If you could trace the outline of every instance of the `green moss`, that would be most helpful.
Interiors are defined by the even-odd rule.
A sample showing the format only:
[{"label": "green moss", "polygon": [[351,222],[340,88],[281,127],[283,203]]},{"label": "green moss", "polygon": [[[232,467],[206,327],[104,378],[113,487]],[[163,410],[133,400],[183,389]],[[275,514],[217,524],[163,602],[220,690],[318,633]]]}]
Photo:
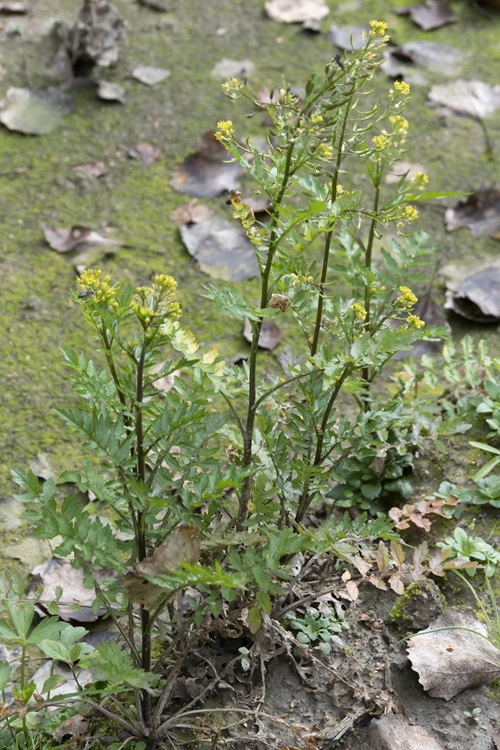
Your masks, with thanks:
[{"label": "green moss", "polygon": [[[426,594],[432,585],[434,591],[434,584],[426,578],[421,579],[413,582],[407,587],[405,591],[396,601],[389,615],[391,622],[404,627],[407,623],[407,610],[409,606],[414,599],[419,598]],[[440,591],[441,604],[443,608],[446,606],[446,599]]]}]

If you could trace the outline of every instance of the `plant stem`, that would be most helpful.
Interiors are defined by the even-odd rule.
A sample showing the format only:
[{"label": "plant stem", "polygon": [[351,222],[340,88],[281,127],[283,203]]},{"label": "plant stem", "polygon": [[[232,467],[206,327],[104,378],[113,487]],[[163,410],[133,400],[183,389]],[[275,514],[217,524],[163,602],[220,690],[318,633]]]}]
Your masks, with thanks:
[{"label": "plant stem", "polygon": [[[378,222],[378,214],[380,195],[380,181],[381,175],[380,166],[380,162],[377,162],[377,169],[374,181],[375,183],[375,192],[373,208],[373,216],[371,220],[368,238],[365,251],[365,267],[368,272],[365,293],[364,307],[366,311],[365,326],[367,330],[370,330],[371,311],[370,312],[371,298],[371,288],[370,273],[372,264],[373,242],[374,244],[376,226]],[[362,397],[363,408],[366,409],[369,403],[370,373],[369,366],[362,369],[361,375],[366,385],[366,389]]]},{"label": "plant stem", "polygon": [[[243,434],[243,466],[246,470],[251,467],[253,455],[253,436],[257,404],[257,389],[256,385],[257,371],[258,345],[263,319],[252,323],[252,339],[249,360],[248,404],[246,421]],[[272,219],[267,257],[265,266],[261,276],[261,298],[260,305],[261,309],[267,308],[269,289],[269,281],[273,262],[280,238],[278,234],[279,211],[275,210]],[[240,529],[247,517],[252,484],[252,477],[249,472],[244,480],[240,497],[237,524]],[[293,142],[288,145],[281,185],[274,205],[281,205],[288,185],[291,168],[293,151],[295,146]]]}]

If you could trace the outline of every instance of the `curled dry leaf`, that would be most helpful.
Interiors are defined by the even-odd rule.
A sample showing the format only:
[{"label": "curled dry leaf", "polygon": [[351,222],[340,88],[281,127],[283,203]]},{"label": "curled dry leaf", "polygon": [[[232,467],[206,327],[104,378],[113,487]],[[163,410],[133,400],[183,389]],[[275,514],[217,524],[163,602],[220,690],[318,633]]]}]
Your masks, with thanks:
[{"label": "curled dry leaf", "polygon": [[319,21],[325,18],[329,13],[329,9],[324,0],[268,0],[265,4],[265,10],[268,16],[274,21],[285,23],[301,23],[314,20]]},{"label": "curled dry leaf", "polygon": [[160,150],[151,144],[147,143],[138,143],[128,151],[128,156],[133,159],[141,161],[145,166],[149,166],[155,162],[160,156]]},{"label": "curled dry leaf", "polygon": [[430,696],[449,700],[467,688],[487,684],[500,677],[500,650],[487,640],[487,627],[469,613],[448,609],[429,625],[428,629],[421,631],[411,639],[408,649],[408,656],[413,668],[418,674],[420,683]]},{"label": "curled dry leaf", "polygon": [[181,166],[176,169],[170,184],[176,191],[199,197],[214,197],[224,192],[237,191],[240,186],[240,178],[244,172],[243,168],[235,161],[229,161],[231,157],[223,146],[215,137],[214,131],[204,134],[195,152],[188,155]]},{"label": "curled dry leaf", "polygon": [[447,231],[452,231],[464,227],[469,228],[474,236],[490,236],[496,239],[500,239],[500,190],[492,187],[485,187],[477,190],[470,194],[465,200],[460,201],[456,206],[446,209],[444,220]]},{"label": "curled dry leaf", "polygon": [[201,270],[208,275],[218,279],[240,281],[252,278],[258,275],[258,266],[253,246],[243,230],[219,216],[216,215],[205,220],[195,224],[184,225],[180,227],[181,238],[191,256],[198,261]]},{"label": "curled dry leaf", "polygon": [[196,526],[184,524],[172,531],[160,545],[154,550],[153,554],[132,566],[128,567],[123,582],[127,589],[131,600],[135,603],[141,604],[146,608],[150,608],[164,589],[149,582],[147,578],[169,573],[180,566],[181,561],[194,564],[199,561],[200,551],[199,530]]},{"label": "curled dry leaf", "polygon": [[[62,589],[62,595],[59,600],[59,617],[65,621],[72,620],[80,622],[94,622],[102,616],[106,610],[101,608],[97,613],[92,610],[92,605],[95,599],[95,591],[84,586],[84,571],[73,568],[68,560],[58,557],[53,557],[46,562],[34,568],[31,572],[31,576],[34,582],[43,586],[38,603],[44,607],[48,607],[56,598],[56,589]],[[93,575],[97,582],[114,575],[112,570],[94,570]]]},{"label": "curled dry leaf", "polygon": [[[258,342],[260,348],[272,351],[280,342],[284,335],[282,330],[272,321],[268,320],[264,320],[262,324]],[[251,344],[252,339],[252,327],[249,320],[245,318],[243,333],[244,338]]]},{"label": "curled dry leaf", "polygon": [[431,521],[427,516],[431,514],[448,517],[443,508],[455,506],[461,501],[457,498],[449,495],[447,498],[437,498],[430,500],[422,500],[415,504],[405,504],[402,508],[394,507],[389,510],[389,516],[395,523],[396,528],[401,529],[405,529],[409,528],[411,523],[420,528],[429,531],[431,527]]},{"label": "curled dry leaf", "polygon": [[458,17],[449,4],[447,0],[425,0],[425,2],[396,10],[396,13],[400,15],[409,15],[414,22],[426,31],[441,27],[446,24],[456,21]]},{"label": "curled dry leaf", "polygon": [[436,85],[431,88],[428,95],[429,101],[442,109],[446,115],[451,113],[469,116],[477,119],[486,117],[500,107],[500,84],[493,86],[478,80],[471,80],[457,79],[449,83]]},{"label": "curled dry leaf", "polygon": [[445,307],[452,310],[459,315],[469,320],[480,323],[497,323],[500,319],[500,267],[490,267],[469,276],[463,281],[457,291],[447,291],[447,297]]},{"label": "curled dry leaf", "polygon": [[69,230],[62,228],[53,228],[42,225],[46,241],[52,249],[60,253],[66,253],[71,251],[81,244],[85,243],[109,245],[115,245],[120,244],[115,241],[105,237],[88,227],[80,225],[74,225]]}]

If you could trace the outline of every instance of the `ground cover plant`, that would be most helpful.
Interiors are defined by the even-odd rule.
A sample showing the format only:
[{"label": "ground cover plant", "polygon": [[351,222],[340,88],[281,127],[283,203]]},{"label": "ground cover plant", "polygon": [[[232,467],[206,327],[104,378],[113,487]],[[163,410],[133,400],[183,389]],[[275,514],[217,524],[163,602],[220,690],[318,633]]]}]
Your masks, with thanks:
[{"label": "ground cover plant", "polygon": [[[115,745],[151,749],[175,741],[176,732],[195,729],[197,719],[226,709],[203,708],[203,700],[222,678],[217,671],[207,689],[180,706],[174,695],[177,680],[192,651],[216,632],[223,636],[236,628],[247,642],[272,620],[284,640],[288,627],[325,646],[340,629],[335,619],[286,602],[294,582],[304,574],[294,566],[322,556],[339,572],[349,565],[378,586],[402,592],[405,555],[390,520],[343,517],[332,490],[365,466],[373,471],[354,487],[353,505],[383,501],[383,490],[399,490],[400,469],[425,438],[437,439],[443,420],[431,391],[411,389],[407,380],[395,377],[390,391],[378,378],[396,353],[408,351],[415,341],[440,336],[413,312],[417,299],[412,288],[433,256],[428,236],[409,234],[419,201],[439,197],[426,191],[426,175],[403,176],[389,193],[383,178],[404,147],[409,124],[403,114],[410,87],[394,82],[384,102],[373,99],[370,81],[380,61],[387,25],[373,20],[362,49],[348,57],[331,60],[322,75],[312,75],[300,97],[284,84],[263,101],[235,78],[224,87],[229,97],[245,97],[271,119],[265,148],[237,138],[231,120],[220,120],[216,135],[271,203],[267,218],[259,221],[241,193],[230,195],[231,210],[253,244],[260,271],[260,299],[248,300],[236,288],[208,286],[204,292],[220,314],[251,323],[251,348],[247,364],[229,366],[215,347],[203,351],[189,329],[189,311],[181,311],[174,278],[157,273],[149,286],[135,287],[94,269],[83,270],[75,296],[101,351],[98,357],[63,349],[81,405],[60,414],[68,426],[77,430],[94,457],[59,478],[93,497],[85,502],[77,492],[66,494],[52,479],[42,483],[30,471],[13,470],[36,535],[53,541],[55,555],[69,558],[95,592],[94,608],[112,619],[118,639],[94,647],[81,640],[85,630],[57,619],[57,595],[48,618],[36,621],[37,594],[28,598],[22,581],[3,579],[2,639],[21,649],[19,679],[8,660],[2,661],[2,689],[13,691],[14,703],[5,696],[0,747],[30,748],[36,729],[39,745],[74,707],[87,707],[109,718],[126,737]],[[302,333],[302,348],[282,357],[280,373],[269,374],[261,362],[259,339],[264,322],[290,316]],[[39,688],[31,678],[29,661],[35,650],[68,666],[74,680],[72,693],[63,698],[55,691],[62,679],[57,667]],[[230,668],[251,669],[251,646],[238,647]],[[349,165],[356,159],[365,167],[365,189],[351,185]],[[432,572],[442,573],[448,557],[432,558]],[[448,432],[462,427],[453,414],[445,425]],[[356,583],[343,579],[354,597]]]}]

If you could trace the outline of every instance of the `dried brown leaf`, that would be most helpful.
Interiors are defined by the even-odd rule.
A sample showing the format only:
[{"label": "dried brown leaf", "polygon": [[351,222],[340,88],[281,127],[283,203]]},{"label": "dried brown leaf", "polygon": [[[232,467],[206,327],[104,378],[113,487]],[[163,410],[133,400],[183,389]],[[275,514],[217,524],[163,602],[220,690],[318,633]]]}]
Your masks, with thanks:
[{"label": "dried brown leaf", "polygon": [[158,148],[149,143],[142,142],[144,143],[139,143],[129,149],[128,156],[133,159],[141,161],[144,165],[148,166],[154,163],[159,157],[161,152]]},{"label": "dried brown leaf", "polygon": [[237,162],[233,161],[224,147],[215,137],[214,131],[210,131],[203,136],[195,151],[187,156],[183,163],[175,170],[170,185],[179,192],[198,197],[214,197],[224,192],[237,191],[240,186],[240,177],[244,174],[244,170]]},{"label": "dried brown leaf", "polygon": [[430,624],[428,629],[419,632],[416,637],[412,638],[408,647],[408,655],[413,668],[419,674],[419,681],[430,696],[449,700],[462,691],[470,687],[487,684],[500,676],[500,650],[487,640],[487,627],[467,612],[449,609]]},{"label": "dried brown leaf", "polygon": [[274,21],[284,23],[302,23],[312,20],[321,20],[329,14],[329,9],[324,0],[268,0],[265,4],[265,10],[268,16]]},{"label": "dried brown leaf", "polygon": [[198,527],[185,524],[172,531],[160,545],[154,550],[153,554],[127,569],[123,582],[128,590],[129,596],[133,602],[142,604],[146,608],[150,608],[164,589],[149,582],[147,578],[165,574],[179,567],[181,562],[198,563],[200,554],[199,531]]},{"label": "dried brown leaf", "polygon": [[409,15],[414,22],[426,31],[441,27],[446,24],[456,21],[458,17],[449,4],[447,0],[425,0],[425,2],[396,10],[399,15]]}]

